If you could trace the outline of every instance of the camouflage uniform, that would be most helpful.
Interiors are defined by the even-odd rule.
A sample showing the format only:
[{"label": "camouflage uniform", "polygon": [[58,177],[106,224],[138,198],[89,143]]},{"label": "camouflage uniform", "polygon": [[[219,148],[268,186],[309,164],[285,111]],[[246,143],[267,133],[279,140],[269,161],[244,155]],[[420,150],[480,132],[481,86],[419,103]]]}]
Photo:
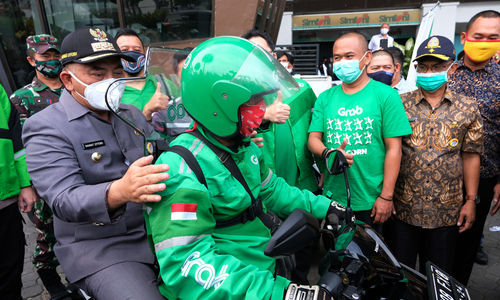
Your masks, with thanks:
[{"label": "camouflage uniform", "polygon": [[[44,269],[55,269],[59,264],[53,250],[53,247],[56,241],[54,236],[52,211],[42,198],[35,203],[33,210],[32,220],[36,227],[38,232],[37,241],[33,257],[33,263],[37,270]],[[23,126],[25,120],[32,115],[40,111],[50,105],[59,101],[59,97],[61,93],[61,88],[54,90],[50,88],[35,76],[31,83],[16,91],[10,97],[11,101],[20,115],[21,123]],[[42,54],[48,50],[53,49],[60,52],[57,39],[49,35],[37,35],[28,37],[26,41],[28,50]]]},{"label": "camouflage uniform", "polygon": [[[55,239],[53,229],[53,223],[52,212],[44,200],[40,199],[34,204],[33,215],[33,220],[38,232],[37,241],[33,258],[33,263],[37,269],[46,268],[54,268],[59,264],[53,251],[53,247],[55,243]],[[16,91],[11,95],[10,100],[16,108],[20,115],[21,125],[29,117],[35,113],[40,111],[49,105],[58,102],[61,90],[62,89],[52,90],[36,77],[35,77],[31,83]]]}]

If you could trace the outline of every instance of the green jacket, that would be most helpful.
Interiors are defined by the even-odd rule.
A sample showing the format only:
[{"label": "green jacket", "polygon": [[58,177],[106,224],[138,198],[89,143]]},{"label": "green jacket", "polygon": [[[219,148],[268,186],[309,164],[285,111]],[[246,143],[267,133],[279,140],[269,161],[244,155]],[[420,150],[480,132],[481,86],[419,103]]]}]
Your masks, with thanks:
[{"label": "green jacket", "polygon": [[21,139],[21,126],[17,112],[11,103],[3,87],[0,84],[0,188],[0,201],[16,195],[20,193],[20,189],[31,185],[25,160],[25,151]]},{"label": "green jacket", "polygon": [[[210,149],[198,139],[188,134],[181,134],[170,145],[181,145],[192,151],[200,165],[206,178],[208,189],[200,183],[181,157],[171,152],[163,153],[156,163],[167,163],[170,167],[166,190],[160,193],[163,200],[148,205],[145,212],[148,235],[153,244],[160,267],[160,273],[163,283],[160,287],[161,293],[169,299],[283,299],[283,294],[289,284],[288,280],[280,276],[274,277],[275,259],[264,255],[264,250],[270,238],[270,230],[257,218],[246,223],[223,228],[215,228],[216,220],[229,220],[238,215],[250,205],[251,201],[243,186],[236,180]],[[281,217],[285,217],[298,207],[310,212],[317,218],[324,218],[331,201],[322,196],[314,196],[311,192],[289,186],[283,179],[276,176],[263,161],[261,151],[253,142],[248,146],[240,146],[235,153],[209,136],[205,135],[212,143],[229,152],[241,171],[255,197],[260,197],[265,210],[270,209]]]},{"label": "green jacket", "polygon": [[262,149],[264,159],[268,166],[275,172],[277,176],[284,178],[288,184],[296,186],[302,189],[307,189],[314,192],[318,189],[317,183],[312,166],[314,162],[312,154],[309,151],[307,146],[308,136],[308,130],[311,119],[312,111],[316,100],[316,96],[308,83],[301,79],[295,78],[300,87],[299,93],[283,102],[291,107],[289,119],[285,124],[270,124],[269,129],[259,133],[256,137],[262,137],[264,145]]}]

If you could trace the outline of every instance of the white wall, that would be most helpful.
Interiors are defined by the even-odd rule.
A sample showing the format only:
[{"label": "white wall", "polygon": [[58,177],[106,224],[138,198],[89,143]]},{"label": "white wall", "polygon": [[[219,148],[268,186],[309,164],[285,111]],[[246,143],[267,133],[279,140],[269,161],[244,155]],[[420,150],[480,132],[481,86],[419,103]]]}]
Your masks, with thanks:
[{"label": "white wall", "polygon": [[291,45],[293,41],[292,32],[292,20],[293,12],[287,11],[289,12],[284,12],[283,15],[278,35],[276,44],[279,45]]},{"label": "white wall", "polygon": [[[442,3],[435,9],[434,23],[432,28],[431,35],[439,35],[444,36],[453,41],[454,40],[456,23],[457,9],[459,5],[459,2],[448,2]],[[435,6],[435,3],[422,4],[423,15]]]},{"label": "white wall", "polygon": [[493,1],[489,2],[482,2],[466,3],[462,3],[458,6],[456,14],[456,23],[466,23],[476,14],[482,11],[487,10],[493,10],[500,11],[500,1]]}]

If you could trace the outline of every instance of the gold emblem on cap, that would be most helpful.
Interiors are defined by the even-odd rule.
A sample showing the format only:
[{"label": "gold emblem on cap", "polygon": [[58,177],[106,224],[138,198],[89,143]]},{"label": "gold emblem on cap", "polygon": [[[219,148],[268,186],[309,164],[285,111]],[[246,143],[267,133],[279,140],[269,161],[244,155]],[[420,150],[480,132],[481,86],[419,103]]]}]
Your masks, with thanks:
[{"label": "gold emblem on cap", "polygon": [[428,42],[426,47],[424,48],[430,49],[429,52],[432,53],[435,51],[434,48],[441,48],[440,46],[439,39],[436,37],[432,37]]},{"label": "gold emblem on cap", "polygon": [[91,157],[92,161],[97,163],[98,162],[101,160],[102,156],[103,155],[99,152],[96,152],[92,153]]},{"label": "gold emblem on cap", "polygon": [[107,34],[102,30],[98,28],[94,29],[90,28],[89,30],[90,34],[94,37],[95,40],[103,42],[108,40],[107,38]]},{"label": "gold emblem on cap", "polygon": [[134,130],[134,134],[137,136],[139,136],[140,133],[136,130]]},{"label": "gold emblem on cap", "polygon": [[146,145],[146,147],[148,154],[152,155],[154,151],[154,148],[152,142],[148,142]]}]

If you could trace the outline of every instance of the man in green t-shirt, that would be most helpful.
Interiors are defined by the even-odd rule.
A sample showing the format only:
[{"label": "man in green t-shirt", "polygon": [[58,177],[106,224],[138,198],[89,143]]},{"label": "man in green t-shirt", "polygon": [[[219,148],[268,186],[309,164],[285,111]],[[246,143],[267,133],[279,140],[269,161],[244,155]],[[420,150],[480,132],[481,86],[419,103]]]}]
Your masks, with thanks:
[{"label": "man in green t-shirt", "polygon": [[[326,159],[334,149],[345,147],[346,158],[353,161],[348,173],[351,190],[352,207],[358,219],[368,224],[383,223],[389,218],[394,209],[392,199],[401,159],[401,137],[412,132],[398,93],[389,86],[370,79],[365,70],[371,59],[371,53],[368,49],[366,39],[360,33],[347,33],[337,39],[333,47],[334,71],[337,77],[342,80],[342,84],[331,88],[320,95],[315,104],[309,134],[308,147],[316,155]],[[327,173],[324,182],[323,194],[342,204],[346,204],[346,190],[343,176],[334,176]]]},{"label": "man in green t-shirt", "polygon": [[[121,103],[133,105],[142,111],[147,120],[151,122],[152,114],[155,112],[166,109],[168,106],[169,97],[161,92],[161,85],[155,76],[147,76],[145,80],[140,80],[128,82],[122,97]],[[134,58],[136,62],[129,62],[122,59],[122,65],[127,76],[132,77],[140,77],[144,76],[145,52],[144,46],[138,34],[133,29],[123,28],[118,31],[115,37],[117,44],[123,53]]]}]

